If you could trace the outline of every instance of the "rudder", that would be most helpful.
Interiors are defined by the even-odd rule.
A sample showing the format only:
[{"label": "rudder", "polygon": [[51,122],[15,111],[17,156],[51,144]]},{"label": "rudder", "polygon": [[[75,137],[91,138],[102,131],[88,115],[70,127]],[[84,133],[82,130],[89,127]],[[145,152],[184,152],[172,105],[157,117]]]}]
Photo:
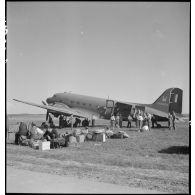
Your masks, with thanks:
[{"label": "rudder", "polygon": [[183,91],[181,89],[177,88],[169,88],[152,104],[152,107],[161,111],[168,113],[173,111],[180,114],[182,113],[182,101]]}]

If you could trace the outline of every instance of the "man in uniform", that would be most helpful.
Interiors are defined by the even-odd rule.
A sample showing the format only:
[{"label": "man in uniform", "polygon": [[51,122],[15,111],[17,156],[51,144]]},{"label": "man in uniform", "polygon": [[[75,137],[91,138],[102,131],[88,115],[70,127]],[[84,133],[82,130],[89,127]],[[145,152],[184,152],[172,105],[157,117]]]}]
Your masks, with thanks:
[{"label": "man in uniform", "polygon": [[168,127],[170,131],[172,128],[172,119],[173,121],[171,113],[169,111],[168,116]]},{"label": "man in uniform", "polygon": [[176,130],[175,127],[175,122],[176,116],[174,110],[172,113],[172,126],[174,130]]},{"label": "man in uniform", "polygon": [[130,127],[131,129],[131,121],[133,120],[131,116],[131,114],[129,114],[128,117],[128,121],[127,128],[129,128]]}]

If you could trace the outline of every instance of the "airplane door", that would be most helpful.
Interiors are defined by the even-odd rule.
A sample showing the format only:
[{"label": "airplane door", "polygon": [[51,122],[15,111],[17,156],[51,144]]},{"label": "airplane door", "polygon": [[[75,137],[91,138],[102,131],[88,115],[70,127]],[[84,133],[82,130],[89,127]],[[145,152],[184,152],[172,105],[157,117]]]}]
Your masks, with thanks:
[{"label": "airplane door", "polygon": [[114,101],[112,100],[106,100],[106,110],[105,114],[107,118],[111,118],[110,117],[113,112],[114,106]]},{"label": "airplane door", "polygon": [[118,102],[115,104],[114,114],[117,115],[117,113],[118,113],[122,114],[123,120],[127,120],[129,114],[131,113],[132,105],[127,104]]}]

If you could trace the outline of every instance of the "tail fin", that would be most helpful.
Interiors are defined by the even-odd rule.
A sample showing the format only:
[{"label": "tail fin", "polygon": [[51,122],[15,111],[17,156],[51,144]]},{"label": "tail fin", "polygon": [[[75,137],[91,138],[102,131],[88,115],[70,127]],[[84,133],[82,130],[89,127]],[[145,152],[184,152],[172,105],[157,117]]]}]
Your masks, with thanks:
[{"label": "tail fin", "polygon": [[182,114],[182,101],[183,91],[181,89],[177,88],[169,88],[152,104],[152,107],[158,109],[158,110],[166,112],[166,113],[174,111],[176,113]]}]

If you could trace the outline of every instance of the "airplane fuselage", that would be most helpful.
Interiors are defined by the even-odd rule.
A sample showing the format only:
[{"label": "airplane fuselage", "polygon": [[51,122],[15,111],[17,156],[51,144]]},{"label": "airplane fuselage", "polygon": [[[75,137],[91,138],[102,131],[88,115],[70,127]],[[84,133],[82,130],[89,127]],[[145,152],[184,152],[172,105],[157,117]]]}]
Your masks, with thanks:
[{"label": "airplane fuselage", "polygon": [[[72,109],[76,108],[74,109],[80,110],[86,113],[88,112],[89,113],[98,117],[99,118],[110,119],[111,115],[112,114],[116,115],[117,113],[121,113],[124,121],[127,121],[128,115],[132,112],[132,108],[136,108],[147,112],[150,112],[150,105],[146,104],[140,104],[120,102],[115,100],[101,98],[89,96],[70,93],[64,92],[66,93],[57,93],[52,96],[54,97],[49,98],[46,100],[49,105],[52,105],[67,106]],[[162,117],[161,116],[161,121],[167,120],[166,118]]]},{"label": "airplane fuselage", "polygon": [[170,88],[165,90],[155,102],[151,104],[142,104],[126,102],[89,96],[70,93],[64,92],[66,93],[57,93],[52,96],[46,100],[48,105],[42,101],[42,105],[30,102],[14,99],[15,101],[34,106],[48,110],[46,114],[51,113],[56,117],[60,115],[64,115],[68,116],[72,115],[76,117],[83,118],[90,118],[94,115],[98,118],[110,119],[111,115],[114,114],[114,115],[121,114],[123,120],[127,120],[128,115],[134,113],[134,109],[138,109],[151,114],[155,117],[157,121],[167,121],[168,113],[172,113],[173,111],[178,114],[182,114],[182,97],[183,91],[178,88]]}]

